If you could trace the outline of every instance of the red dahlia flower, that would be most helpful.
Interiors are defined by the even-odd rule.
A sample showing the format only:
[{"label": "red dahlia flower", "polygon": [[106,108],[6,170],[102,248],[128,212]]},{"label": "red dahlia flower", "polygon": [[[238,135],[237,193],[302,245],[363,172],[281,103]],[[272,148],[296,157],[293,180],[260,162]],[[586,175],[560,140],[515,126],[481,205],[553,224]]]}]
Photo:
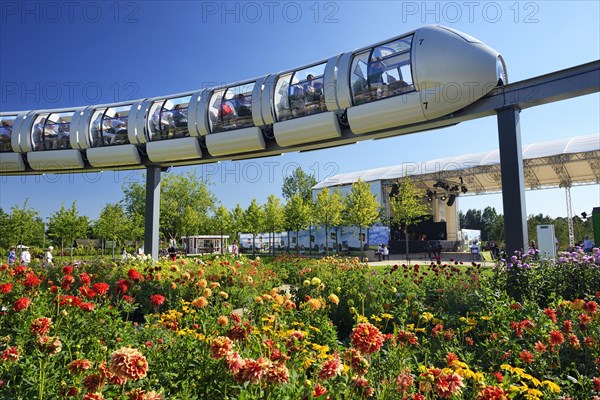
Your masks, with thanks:
[{"label": "red dahlia flower", "polygon": [[150,302],[153,306],[157,307],[165,303],[165,298],[163,295],[157,294],[156,295],[152,295],[150,298]]},{"label": "red dahlia flower", "polygon": [[360,323],[353,330],[351,336],[352,345],[364,354],[370,354],[379,351],[383,343],[384,337],[378,328],[369,323]]},{"label": "red dahlia flower", "polygon": [[102,282],[100,283],[96,283],[92,285],[93,290],[99,295],[103,295],[107,293],[110,287],[109,286],[107,283]]},{"label": "red dahlia flower", "polygon": [[26,309],[30,306],[31,302],[30,298],[24,297],[15,301],[13,305],[14,310],[18,312]]},{"label": "red dahlia flower", "polygon": [[30,327],[30,331],[35,334],[39,336],[41,336],[45,335],[49,333],[52,322],[50,318],[46,317],[41,317],[36,319],[31,323]]}]

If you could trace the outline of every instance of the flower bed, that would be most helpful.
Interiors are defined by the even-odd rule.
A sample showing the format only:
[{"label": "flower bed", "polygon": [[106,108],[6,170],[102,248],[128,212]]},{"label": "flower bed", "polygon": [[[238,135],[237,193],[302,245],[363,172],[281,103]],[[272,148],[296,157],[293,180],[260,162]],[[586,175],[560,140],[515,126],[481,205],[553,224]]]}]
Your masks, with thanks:
[{"label": "flower bed", "polygon": [[[554,265],[516,256],[507,266],[486,270],[475,264],[396,265],[375,270],[355,259],[328,257],[320,260],[284,257],[267,262],[257,259],[218,257],[212,259],[151,262],[142,260],[120,264],[97,262],[50,269],[1,266],[0,275],[0,398],[15,399],[163,399],[424,399],[447,398],[491,399],[592,398],[600,395],[600,312],[600,251],[592,255],[566,254]],[[292,285],[290,294],[279,288],[283,282]]]}]

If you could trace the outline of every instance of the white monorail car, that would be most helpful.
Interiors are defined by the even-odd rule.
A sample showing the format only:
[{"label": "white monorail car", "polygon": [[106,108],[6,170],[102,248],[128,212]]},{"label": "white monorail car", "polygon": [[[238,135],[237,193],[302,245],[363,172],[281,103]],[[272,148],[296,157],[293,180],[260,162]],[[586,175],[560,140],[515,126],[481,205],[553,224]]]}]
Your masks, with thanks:
[{"label": "white monorail car", "polygon": [[299,68],[225,86],[174,95],[121,103],[70,109],[0,113],[0,173],[93,168],[134,167],[144,164],[196,163],[231,157],[259,155],[266,150],[284,151],[314,143],[332,147],[344,131],[360,140],[366,134],[440,118],[455,112],[481,98],[497,86],[507,83],[506,65],[498,52],[476,39],[450,28],[439,26],[427,26],[401,36]]}]

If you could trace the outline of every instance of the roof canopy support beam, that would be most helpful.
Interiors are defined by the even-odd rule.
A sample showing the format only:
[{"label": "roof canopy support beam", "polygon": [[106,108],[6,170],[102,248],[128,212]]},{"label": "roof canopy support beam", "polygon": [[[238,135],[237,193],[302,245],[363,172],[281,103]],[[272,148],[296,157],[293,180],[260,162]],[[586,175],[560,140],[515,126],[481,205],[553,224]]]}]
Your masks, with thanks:
[{"label": "roof canopy support beam", "polygon": [[499,140],[500,168],[502,183],[502,193],[504,217],[504,224],[506,243],[506,253],[509,258],[515,251],[525,249],[528,239],[525,200],[523,161],[520,128],[520,110],[514,106],[498,110],[497,116]]}]

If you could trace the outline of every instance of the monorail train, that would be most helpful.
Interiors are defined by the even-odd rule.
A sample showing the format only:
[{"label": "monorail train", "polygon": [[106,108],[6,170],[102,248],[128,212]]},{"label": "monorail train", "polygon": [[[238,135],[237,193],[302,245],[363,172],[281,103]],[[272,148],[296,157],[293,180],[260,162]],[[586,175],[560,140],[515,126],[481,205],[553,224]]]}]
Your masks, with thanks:
[{"label": "monorail train", "polygon": [[73,171],[86,169],[139,168],[144,165],[179,165],[264,155],[274,150],[280,153],[311,144],[321,147],[333,146],[342,135],[352,135],[356,141],[368,138],[370,133],[444,117],[461,109],[482,97],[495,87],[507,83],[506,65],[498,52],[474,38],[450,28],[439,26],[427,26],[401,36],[299,68],[229,85],[180,94],[128,102],[65,109],[0,113],[0,174]]}]

